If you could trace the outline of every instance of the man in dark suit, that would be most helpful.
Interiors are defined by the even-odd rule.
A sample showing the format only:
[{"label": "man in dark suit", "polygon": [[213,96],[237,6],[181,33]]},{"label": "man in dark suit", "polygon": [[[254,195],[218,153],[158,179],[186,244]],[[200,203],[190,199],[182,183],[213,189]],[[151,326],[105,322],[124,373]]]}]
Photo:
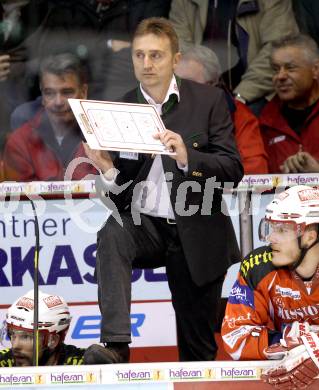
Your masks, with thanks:
[{"label": "man in dark suit", "polygon": [[106,346],[93,345],[86,351],[85,362],[89,364],[127,362],[129,358],[130,329],[131,279],[132,267],[154,267],[165,264],[174,307],[176,315],[179,356],[181,361],[214,360],[218,348],[214,339],[214,324],[224,276],[228,267],[238,255],[238,248],[230,218],[222,212],[222,193],[220,188],[226,182],[232,182],[234,186],[242,179],[243,171],[233,137],[233,127],[222,91],[210,86],[203,85],[187,80],[181,80],[174,76],[174,70],[180,56],[177,35],[168,20],[161,18],[149,18],[140,23],[133,38],[132,55],[135,74],[140,83],[139,87],[124,96],[123,101],[154,104],[168,129],[156,135],[167,148],[174,151],[176,155],[152,155],[133,153],[110,153],[86,148],[87,154],[102,171],[101,178],[107,190],[105,202],[113,209],[113,213],[98,235],[96,272],[97,276],[100,308],[102,315],[101,340]]}]

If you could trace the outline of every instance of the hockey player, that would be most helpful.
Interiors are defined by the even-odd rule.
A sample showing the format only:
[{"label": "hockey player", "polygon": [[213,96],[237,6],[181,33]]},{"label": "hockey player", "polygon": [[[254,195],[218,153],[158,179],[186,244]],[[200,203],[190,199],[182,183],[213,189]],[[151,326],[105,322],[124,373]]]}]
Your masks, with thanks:
[{"label": "hockey player", "polygon": [[279,194],[266,208],[265,218],[261,222],[259,228],[260,239],[269,242],[271,246],[265,246],[252,251],[241,263],[239,274],[230,294],[222,327],[222,336],[225,349],[234,360],[281,359],[270,368],[264,371],[263,379],[277,388],[291,389],[304,388],[319,374],[319,339],[317,335],[319,331],[319,237],[318,229],[319,219],[319,189],[306,186],[295,186]]},{"label": "hockey player", "polygon": [[[67,345],[63,342],[69,327],[71,319],[69,309],[65,301],[61,296],[48,294],[39,291],[38,327],[39,331],[39,365],[79,365],[83,363],[83,355],[85,350],[76,347],[72,345]],[[34,310],[33,289],[26,294],[16,300],[8,310],[6,317],[6,321],[7,334],[11,343],[12,348],[8,348],[0,351],[0,367],[23,366],[31,366],[33,362],[33,322]]]}]

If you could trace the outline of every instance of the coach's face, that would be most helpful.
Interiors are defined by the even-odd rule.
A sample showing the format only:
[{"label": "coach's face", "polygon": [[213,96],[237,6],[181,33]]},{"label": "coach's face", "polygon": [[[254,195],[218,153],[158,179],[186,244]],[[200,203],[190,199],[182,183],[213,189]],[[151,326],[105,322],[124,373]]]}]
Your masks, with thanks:
[{"label": "coach's face", "polygon": [[132,48],[132,57],[136,79],[141,83],[143,88],[148,93],[157,88],[163,88],[163,86],[168,87],[172,78],[175,68],[180,56],[180,53],[173,53],[170,40],[166,35],[159,36],[152,34],[148,34],[136,37],[133,41]]}]

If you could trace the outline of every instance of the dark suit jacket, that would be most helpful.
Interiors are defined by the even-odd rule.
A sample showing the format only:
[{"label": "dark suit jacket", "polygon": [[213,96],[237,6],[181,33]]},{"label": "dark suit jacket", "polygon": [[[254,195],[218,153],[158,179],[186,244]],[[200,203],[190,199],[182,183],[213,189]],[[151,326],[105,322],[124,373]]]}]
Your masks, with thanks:
[{"label": "dark suit jacket", "polygon": [[[213,187],[214,179],[222,184],[230,181],[236,186],[243,176],[243,170],[233,136],[233,126],[223,92],[216,88],[186,80],[182,80],[180,88],[180,101],[166,114],[162,118],[167,129],[180,133],[186,145],[188,153],[188,173],[184,174],[177,166],[175,160],[167,156],[162,156],[164,171],[173,173],[172,188],[170,195],[180,238],[187,262],[194,282],[200,285],[213,281],[225,273],[228,267],[235,261],[239,261],[239,253],[233,228],[230,218],[221,212],[222,198],[221,190]],[[130,208],[135,184],[146,179],[153,161],[150,155],[140,154],[138,160],[130,160],[121,158],[115,153],[114,160],[115,167],[120,171],[115,182],[121,185],[133,179],[133,183],[125,190],[118,195],[108,194],[119,211]],[[126,102],[138,102],[137,90],[133,90],[125,95],[122,100]],[[189,205],[199,208],[192,216],[183,215],[182,209],[188,210]]]}]

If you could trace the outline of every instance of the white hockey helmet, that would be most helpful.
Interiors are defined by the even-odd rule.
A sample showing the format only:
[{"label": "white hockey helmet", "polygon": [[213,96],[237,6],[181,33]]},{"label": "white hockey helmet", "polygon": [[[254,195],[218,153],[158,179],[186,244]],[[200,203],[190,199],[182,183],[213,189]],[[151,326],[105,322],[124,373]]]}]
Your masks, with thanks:
[{"label": "white hockey helmet", "polygon": [[319,188],[302,185],[297,186],[294,186],[278,194],[266,208],[265,214],[265,218],[262,219],[259,226],[259,237],[261,241],[267,241],[271,228],[270,226],[276,224],[289,224],[294,227],[297,237],[302,235],[306,226],[311,224],[315,224],[319,223]]},{"label": "white hockey helmet", "polygon": [[[69,327],[71,320],[70,312],[66,302],[61,296],[48,294],[39,291],[38,296],[38,300],[39,304],[38,309],[38,328],[40,332],[55,333],[65,332]],[[32,289],[27,294],[17,299],[9,308],[6,317],[6,323],[8,328],[13,328],[28,331],[33,330],[34,318],[34,293]]]}]

